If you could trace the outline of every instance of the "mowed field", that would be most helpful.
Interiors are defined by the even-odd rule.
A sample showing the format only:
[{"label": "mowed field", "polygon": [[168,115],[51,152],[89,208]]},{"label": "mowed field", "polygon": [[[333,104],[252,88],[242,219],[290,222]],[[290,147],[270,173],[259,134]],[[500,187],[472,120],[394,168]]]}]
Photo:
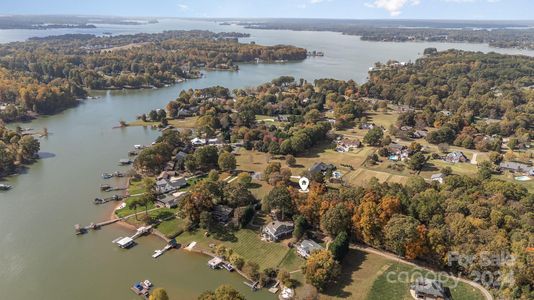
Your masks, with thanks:
[{"label": "mowed field", "polygon": [[273,243],[260,240],[259,231],[246,228],[235,232],[228,232],[220,239],[216,239],[212,236],[208,237],[204,235],[205,230],[197,230],[193,232],[185,232],[176,238],[177,242],[186,245],[196,240],[198,246],[203,249],[211,249],[212,252],[216,249],[209,248],[211,244],[216,245],[222,244],[232,249],[236,253],[243,257],[247,261],[253,261],[259,264],[261,270],[271,267],[283,267],[283,261],[293,268],[303,262],[302,258],[296,257],[285,258],[290,250],[287,246],[281,243]]},{"label": "mowed field", "polygon": [[[405,183],[408,179],[409,174],[393,174],[383,170],[372,170],[363,166],[368,156],[377,150],[371,147],[364,147],[349,152],[341,153],[331,149],[330,145],[320,145],[310,149],[306,154],[296,157],[297,162],[295,166],[290,168],[292,175],[299,176],[317,162],[322,162],[335,165],[342,174],[342,178],[347,184],[365,186],[371,178],[375,177],[381,182],[386,182]],[[269,162],[280,162],[284,168],[288,168],[283,157],[281,159],[275,158],[267,153],[242,149],[240,149],[237,155],[237,169],[263,173]],[[255,193],[255,189],[251,190],[257,195],[265,195],[269,186],[265,186],[264,182],[255,182],[262,186],[257,190],[258,194]],[[351,169],[342,165],[351,165],[355,170]]]},{"label": "mowed field", "polygon": [[[365,299],[380,300],[407,300],[412,299],[409,292],[410,284],[415,278],[431,273],[409,265],[393,261],[387,258],[374,254],[354,249],[351,249],[345,258],[342,264],[342,273],[338,282],[328,287],[325,292],[321,294],[320,299],[348,299],[361,300]],[[444,285],[450,288],[452,299],[468,300],[467,299],[480,300],[484,299],[481,293],[476,289],[465,283],[460,283],[456,284],[452,279],[445,277]]]}]

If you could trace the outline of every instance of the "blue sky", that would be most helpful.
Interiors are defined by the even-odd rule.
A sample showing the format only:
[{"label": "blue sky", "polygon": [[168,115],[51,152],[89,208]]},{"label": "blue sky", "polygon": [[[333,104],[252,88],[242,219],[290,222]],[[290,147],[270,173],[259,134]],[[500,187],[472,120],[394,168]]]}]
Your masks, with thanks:
[{"label": "blue sky", "polygon": [[382,18],[418,19],[489,19],[520,20],[533,19],[534,0],[150,0],[0,0],[0,14],[66,14],[140,16],[204,17],[286,17],[373,19]]}]

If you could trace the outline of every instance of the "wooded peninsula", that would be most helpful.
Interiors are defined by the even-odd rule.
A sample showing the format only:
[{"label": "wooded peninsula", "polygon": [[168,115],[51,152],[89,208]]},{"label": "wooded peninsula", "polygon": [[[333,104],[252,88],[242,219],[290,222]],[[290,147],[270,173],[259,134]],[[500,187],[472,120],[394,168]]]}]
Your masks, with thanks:
[{"label": "wooded peninsula", "polygon": [[160,87],[183,80],[201,77],[201,68],[224,70],[238,70],[236,63],[261,61],[270,62],[280,60],[297,60],[306,59],[306,49],[286,45],[266,46],[239,43],[237,39],[248,35],[239,33],[217,33],[195,30],[193,31],[167,31],[155,34],[140,34],[105,37],[83,34],[72,34],[39,38],[32,38],[27,41],[4,44],[0,46],[0,94],[1,104],[0,119],[7,122],[28,119],[34,114],[51,114],[75,105],[78,99],[86,97],[88,89],[132,89]]}]

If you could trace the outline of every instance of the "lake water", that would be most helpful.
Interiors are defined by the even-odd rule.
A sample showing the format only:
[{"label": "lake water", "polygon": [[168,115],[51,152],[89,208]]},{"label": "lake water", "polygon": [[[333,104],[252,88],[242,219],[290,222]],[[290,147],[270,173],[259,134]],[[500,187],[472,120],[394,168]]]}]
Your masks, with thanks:
[{"label": "lake water", "polygon": [[48,128],[51,136],[41,140],[41,149],[45,157],[31,166],[25,174],[7,178],[6,182],[14,186],[13,190],[0,194],[0,291],[11,299],[140,299],[128,289],[134,282],[147,278],[157,286],[164,287],[173,299],[195,299],[203,291],[225,283],[233,285],[250,299],[276,299],[265,291],[253,293],[245,286],[239,276],[221,271],[211,271],[206,267],[207,258],[182,251],[172,251],[155,260],[151,256],[153,250],[161,248],[164,243],[155,237],[141,237],[137,246],[129,250],[118,249],[111,241],[117,237],[133,233],[115,224],[79,237],[74,235],[73,224],[84,224],[107,219],[112,206],[96,206],[90,201],[99,194],[98,187],[102,182],[100,173],[118,170],[117,161],[125,156],[134,144],[150,144],[160,132],[142,128],[112,129],[121,120],[133,120],[136,115],[161,107],[176,97],[181,89],[196,88],[218,85],[233,88],[257,85],[282,75],[289,75],[310,80],[327,77],[365,81],[368,68],[376,62],[391,59],[402,61],[415,60],[426,47],[435,47],[441,50],[450,48],[534,55],[533,51],[495,49],[479,44],[407,43],[362,42],[357,37],[328,32],[302,32],[249,30],[234,26],[220,26],[215,23],[169,19],[159,23],[140,26],[107,26],[91,29],[34,31],[24,30],[0,30],[0,42],[23,40],[33,36],[70,33],[95,33],[111,32],[115,34],[145,32],[156,32],[172,29],[203,29],[215,31],[239,31],[251,33],[251,37],[243,40],[269,45],[278,44],[292,44],[314,50],[325,51],[325,57],[310,58],[297,63],[256,65],[244,64],[239,72],[208,72],[203,79],[189,81],[169,87],[155,90],[99,92],[100,99],[87,101],[58,115],[44,117],[22,126],[37,129]]}]

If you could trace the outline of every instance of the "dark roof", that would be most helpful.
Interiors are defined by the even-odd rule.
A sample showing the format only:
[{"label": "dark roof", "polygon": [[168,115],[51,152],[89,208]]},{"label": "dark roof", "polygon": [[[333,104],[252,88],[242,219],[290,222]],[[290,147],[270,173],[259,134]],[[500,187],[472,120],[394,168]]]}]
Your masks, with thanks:
[{"label": "dark roof", "polygon": [[417,296],[419,294],[431,296],[435,298],[446,298],[446,294],[445,290],[443,286],[439,281],[422,278],[417,278],[414,284],[412,284],[412,288],[415,292]]},{"label": "dark roof", "polygon": [[327,164],[322,162],[318,162],[311,166],[309,170],[312,174],[320,172],[324,172],[328,170],[332,170],[336,168],[335,167],[333,164]]}]

